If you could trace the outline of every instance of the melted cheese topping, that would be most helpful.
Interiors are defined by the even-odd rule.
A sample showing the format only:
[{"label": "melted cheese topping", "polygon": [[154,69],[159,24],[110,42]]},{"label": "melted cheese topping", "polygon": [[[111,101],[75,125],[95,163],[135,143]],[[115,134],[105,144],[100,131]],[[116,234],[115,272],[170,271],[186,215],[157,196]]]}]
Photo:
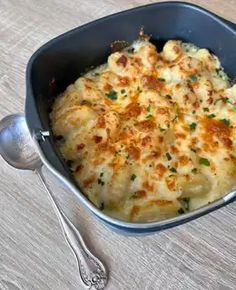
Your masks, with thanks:
[{"label": "melted cheese topping", "polygon": [[58,145],[63,157],[68,161],[76,181],[83,192],[94,204],[106,213],[117,218],[130,221],[150,221],[163,219],[196,209],[217,199],[224,195],[236,185],[236,153],[235,149],[236,121],[235,103],[236,99],[236,86],[230,87],[228,79],[221,67],[218,58],[208,51],[180,41],[170,40],[165,45],[162,52],[158,52],[155,46],[147,41],[138,41],[133,45],[133,49],[111,54],[107,63],[89,72],[72,84],[55,101],[51,115],[53,133],[58,140]]}]

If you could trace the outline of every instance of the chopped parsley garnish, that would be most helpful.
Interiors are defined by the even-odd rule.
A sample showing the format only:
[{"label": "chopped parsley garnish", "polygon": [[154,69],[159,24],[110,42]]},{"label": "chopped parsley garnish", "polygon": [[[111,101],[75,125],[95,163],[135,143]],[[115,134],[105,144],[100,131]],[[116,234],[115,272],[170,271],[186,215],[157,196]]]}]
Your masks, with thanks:
[{"label": "chopped parsley garnish", "polygon": [[216,100],[215,99],[214,105],[218,103],[220,101],[222,101],[224,103],[228,103],[232,105],[234,104],[228,99],[230,98],[226,97],[223,97],[225,98],[220,98]]},{"label": "chopped parsley garnish", "polygon": [[100,174],[100,176],[101,178],[104,174],[102,171]]},{"label": "chopped parsley garnish", "polygon": [[195,130],[197,125],[196,123],[191,123],[189,126],[190,130]]},{"label": "chopped parsley garnish", "polygon": [[98,178],[97,183],[98,181],[98,185],[99,183],[102,187],[105,183],[101,180],[103,179]]},{"label": "chopped parsley garnish", "polygon": [[160,128],[161,133],[162,132],[166,131],[166,129],[162,128]]},{"label": "chopped parsley garnish", "polygon": [[139,88],[141,87],[137,87],[138,94],[139,93],[141,93],[143,91]]},{"label": "chopped parsley garnish", "polygon": [[193,81],[197,81],[198,79],[196,75],[191,75],[189,78]]},{"label": "chopped parsley garnish", "polygon": [[95,72],[96,73],[92,73],[92,76],[99,76],[99,73]]},{"label": "chopped parsley garnish", "polygon": [[232,104],[232,103],[229,99],[228,97],[224,97],[223,100],[224,103],[228,103]]},{"label": "chopped parsley garnish", "polygon": [[126,92],[125,89],[122,89],[121,92],[121,94],[124,94]]},{"label": "chopped parsley garnish", "polygon": [[166,154],[166,156],[169,162],[172,158],[171,156],[168,151]]},{"label": "chopped parsley garnish", "polygon": [[192,171],[192,173],[196,174],[198,170],[197,168],[193,168]]},{"label": "chopped parsley garnish", "polygon": [[193,109],[192,114],[195,114],[197,112],[194,110]]},{"label": "chopped parsley garnish", "polygon": [[208,159],[204,158],[200,158],[199,160],[199,164],[207,166],[210,166],[210,163]]},{"label": "chopped parsley garnish", "polygon": [[176,173],[177,173],[177,172],[176,168],[173,167],[169,169],[171,172]]},{"label": "chopped parsley garnish", "polygon": [[223,125],[229,126],[230,125],[230,121],[226,119],[220,119],[221,122],[225,124]]},{"label": "chopped parsley garnish", "polygon": [[171,100],[173,98],[169,95],[166,95],[166,99],[167,98]]},{"label": "chopped parsley garnish", "polygon": [[126,157],[126,159],[129,159],[129,153]]},{"label": "chopped parsley garnish", "polygon": [[113,90],[112,90],[107,94],[106,95],[107,97],[112,100],[117,100],[117,92]]},{"label": "chopped parsley garnish", "polygon": [[216,115],[214,114],[209,114],[211,115],[207,115],[209,116],[207,117],[211,119],[216,117]]},{"label": "chopped parsley garnish", "polygon": [[165,79],[163,78],[158,78],[159,81],[165,82]]},{"label": "chopped parsley garnish", "polygon": [[152,118],[154,116],[150,114],[145,117],[147,118]]},{"label": "chopped parsley garnish", "polygon": [[137,176],[134,174],[132,174],[130,179],[133,181],[135,180]]},{"label": "chopped parsley garnish", "polygon": [[209,108],[203,108],[204,113],[205,112],[209,112]]},{"label": "chopped parsley garnish", "polygon": [[148,108],[147,106],[147,111],[150,112],[151,110],[151,105],[149,104]]}]

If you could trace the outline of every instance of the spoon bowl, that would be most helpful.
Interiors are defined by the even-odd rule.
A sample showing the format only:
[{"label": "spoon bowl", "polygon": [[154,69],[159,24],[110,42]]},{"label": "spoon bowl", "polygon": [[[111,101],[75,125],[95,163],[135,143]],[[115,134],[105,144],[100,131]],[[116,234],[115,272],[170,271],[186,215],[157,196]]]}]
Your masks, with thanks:
[{"label": "spoon bowl", "polygon": [[71,248],[76,258],[79,268],[80,277],[83,284],[87,289],[104,289],[107,283],[107,278],[108,278],[106,269],[102,262],[90,252],[83,239],[80,233],[64,213],[57,202],[44,177],[41,170],[43,164],[28,130],[25,118],[23,114],[14,114],[3,118],[0,122],[0,154],[8,164],[19,169],[35,171],[38,175],[48,193],[53,206],[61,225],[66,241]]},{"label": "spoon bowl", "polygon": [[29,133],[25,118],[23,114],[15,114],[7,116],[0,121],[0,153],[1,155],[7,163],[16,168],[26,170],[36,170],[42,166],[42,162],[38,154],[37,154],[35,146],[31,137]]}]

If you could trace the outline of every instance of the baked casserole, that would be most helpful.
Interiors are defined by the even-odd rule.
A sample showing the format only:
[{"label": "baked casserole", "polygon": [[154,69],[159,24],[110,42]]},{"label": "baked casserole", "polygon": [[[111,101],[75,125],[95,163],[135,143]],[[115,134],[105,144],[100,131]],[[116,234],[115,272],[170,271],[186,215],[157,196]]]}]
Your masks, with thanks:
[{"label": "baked casserole", "polygon": [[122,51],[113,53],[108,58],[107,63],[89,71],[67,87],[66,91],[56,98],[50,115],[52,128],[59,150],[69,166],[76,181],[84,194],[99,208],[109,215],[124,220],[138,222],[160,220],[188,212],[214,201],[233,189],[236,183],[236,150],[235,146],[236,124],[236,85],[232,86],[217,57],[205,49],[201,49],[193,45],[176,40],[167,41],[162,51],[158,52],[156,47],[150,42],[144,39],[135,42],[131,47]]}]

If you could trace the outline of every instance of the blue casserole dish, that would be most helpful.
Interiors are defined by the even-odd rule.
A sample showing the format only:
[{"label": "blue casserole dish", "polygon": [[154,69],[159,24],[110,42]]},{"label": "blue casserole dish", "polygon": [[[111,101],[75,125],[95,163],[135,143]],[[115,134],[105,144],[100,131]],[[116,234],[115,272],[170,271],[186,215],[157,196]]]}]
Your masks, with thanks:
[{"label": "blue casserole dish", "polygon": [[[236,25],[204,9],[194,5],[181,2],[164,2],[144,6],[111,15],[84,25],[65,33],[50,41],[35,52],[28,63],[26,78],[26,87],[27,91],[25,111],[27,123],[32,136],[35,140],[44,163],[56,176],[62,180],[73,193],[77,196],[79,201],[99,219],[114,229],[124,232],[138,234],[155,232],[185,223],[222,207],[236,199],[236,191],[229,192],[225,197],[218,200],[213,203],[186,214],[173,218],[155,222],[143,223],[134,223],[122,221],[108,216],[92,204],[82,193],[73,179],[67,166],[61,158],[55,146],[50,127],[49,116],[50,109],[53,99],[89,67],[96,66],[105,62],[107,57],[110,53],[110,44],[116,40],[124,40],[130,42],[136,39],[141,26],[144,26],[146,34],[152,35],[152,41],[161,47],[168,39],[177,39],[193,43],[198,46],[210,49],[214,54],[218,56],[227,74],[231,77],[236,77]],[[43,137],[45,131],[50,133],[48,137]]]}]

